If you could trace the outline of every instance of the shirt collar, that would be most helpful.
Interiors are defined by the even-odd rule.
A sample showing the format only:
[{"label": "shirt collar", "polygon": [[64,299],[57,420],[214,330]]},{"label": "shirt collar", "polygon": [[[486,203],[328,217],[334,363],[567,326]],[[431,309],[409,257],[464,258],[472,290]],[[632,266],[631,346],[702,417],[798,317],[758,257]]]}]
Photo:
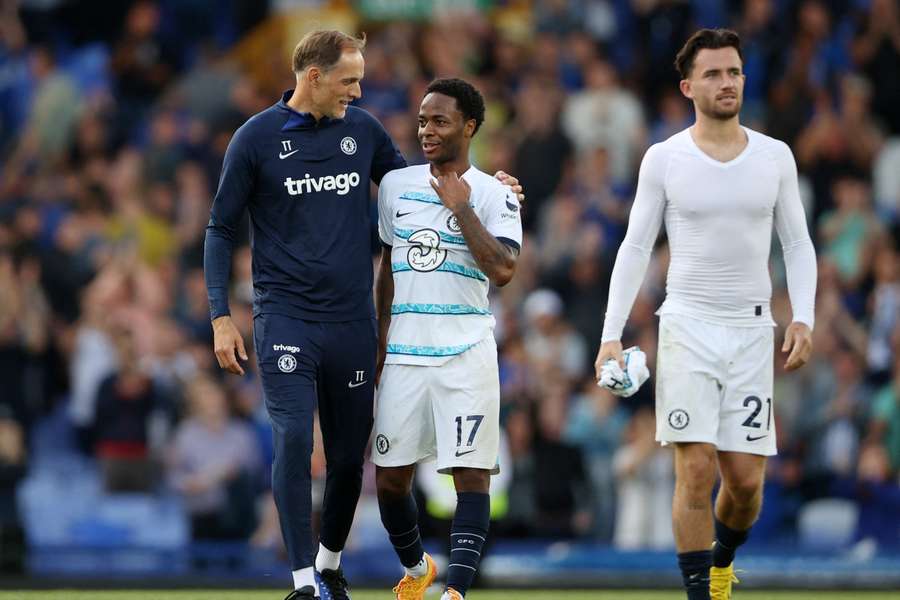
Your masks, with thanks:
[{"label": "shirt collar", "polygon": [[297,112],[286,103],[292,96],[295,90],[291,89],[284,92],[281,99],[278,103],[279,108],[288,112],[289,116],[287,120],[280,130],[285,131],[299,129],[309,129],[317,127],[324,127],[333,124],[341,123],[345,120],[343,118],[335,119],[327,117],[323,117],[318,121],[308,112]]}]

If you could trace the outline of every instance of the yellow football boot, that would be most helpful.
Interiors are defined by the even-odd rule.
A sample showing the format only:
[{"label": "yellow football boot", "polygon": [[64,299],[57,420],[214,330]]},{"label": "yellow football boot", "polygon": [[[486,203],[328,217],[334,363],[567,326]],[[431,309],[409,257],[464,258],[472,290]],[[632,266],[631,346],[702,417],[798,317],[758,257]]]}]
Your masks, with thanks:
[{"label": "yellow football boot", "polygon": [[732,587],[733,583],[740,583],[735,574],[733,563],[728,566],[723,568],[719,568],[714,566],[710,568],[710,596],[711,600],[731,600],[732,596]]},{"label": "yellow football boot", "polygon": [[435,580],[437,573],[437,568],[433,559],[425,552],[424,557],[428,566],[426,574],[420,577],[413,577],[407,574],[400,581],[392,590],[396,595],[396,600],[423,600],[427,589]]}]

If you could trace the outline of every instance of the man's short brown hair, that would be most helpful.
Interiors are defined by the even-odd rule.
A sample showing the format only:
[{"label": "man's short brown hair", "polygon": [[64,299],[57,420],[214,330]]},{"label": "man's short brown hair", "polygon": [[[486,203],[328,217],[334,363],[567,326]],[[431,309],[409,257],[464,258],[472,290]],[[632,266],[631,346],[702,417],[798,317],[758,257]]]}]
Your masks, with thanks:
[{"label": "man's short brown hair", "polygon": [[336,30],[317,30],[308,33],[302,38],[293,51],[292,60],[292,68],[294,73],[299,73],[311,66],[316,66],[326,72],[336,65],[345,50],[353,49],[361,52],[364,48],[366,43],[365,33],[360,39]]},{"label": "man's short brown hair", "polygon": [[678,53],[674,63],[683,80],[689,78],[693,69],[695,57],[701,49],[718,49],[728,47],[734,47],[743,63],[740,37],[735,31],[727,29],[707,29],[700,29],[690,37]]}]

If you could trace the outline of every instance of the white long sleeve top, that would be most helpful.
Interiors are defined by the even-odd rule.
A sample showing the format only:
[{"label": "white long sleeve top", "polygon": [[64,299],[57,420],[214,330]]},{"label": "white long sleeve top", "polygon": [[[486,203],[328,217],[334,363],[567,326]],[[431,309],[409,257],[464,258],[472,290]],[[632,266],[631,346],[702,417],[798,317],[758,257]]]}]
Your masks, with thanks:
[{"label": "white long sleeve top", "polygon": [[808,230],[799,192],[796,164],[787,144],[744,127],[749,142],[739,156],[725,163],[715,160],[699,149],[687,129],[649,148],[642,161],[635,199],[631,211],[626,235],[619,249],[611,279],[602,341],[619,340],[643,279],[661,223],[665,220],[671,255],[666,284],[666,297],[657,314],[682,314],[717,324],[744,327],[775,325],[770,312],[771,282],[768,267],[773,222],[783,248],[793,320],[814,326],[814,302],[817,276],[815,251]]}]

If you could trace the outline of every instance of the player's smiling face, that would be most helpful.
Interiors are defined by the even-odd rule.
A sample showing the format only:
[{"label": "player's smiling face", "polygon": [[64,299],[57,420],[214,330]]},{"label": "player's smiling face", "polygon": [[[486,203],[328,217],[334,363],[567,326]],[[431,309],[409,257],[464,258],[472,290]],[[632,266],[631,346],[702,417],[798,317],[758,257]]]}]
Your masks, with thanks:
[{"label": "player's smiling face", "polygon": [[475,119],[466,120],[459,109],[455,98],[437,92],[433,92],[426,95],[421,104],[418,119],[418,138],[425,158],[430,162],[439,164],[455,160],[462,152],[467,151],[466,140],[471,138],[474,133]]},{"label": "player's smiling face", "polygon": [[357,50],[349,50],[342,53],[341,57],[331,69],[314,74],[316,85],[313,86],[313,102],[318,113],[331,118],[343,118],[350,103],[362,95],[360,83],[364,75],[364,60],[362,54]]},{"label": "player's smiling face", "polygon": [[738,115],[741,109],[745,76],[742,71],[742,62],[736,49],[732,47],[715,49],[701,49],[695,56],[692,70],[689,77],[681,82],[681,89],[684,95],[693,100],[698,111],[707,117],[719,120],[728,120]]}]

